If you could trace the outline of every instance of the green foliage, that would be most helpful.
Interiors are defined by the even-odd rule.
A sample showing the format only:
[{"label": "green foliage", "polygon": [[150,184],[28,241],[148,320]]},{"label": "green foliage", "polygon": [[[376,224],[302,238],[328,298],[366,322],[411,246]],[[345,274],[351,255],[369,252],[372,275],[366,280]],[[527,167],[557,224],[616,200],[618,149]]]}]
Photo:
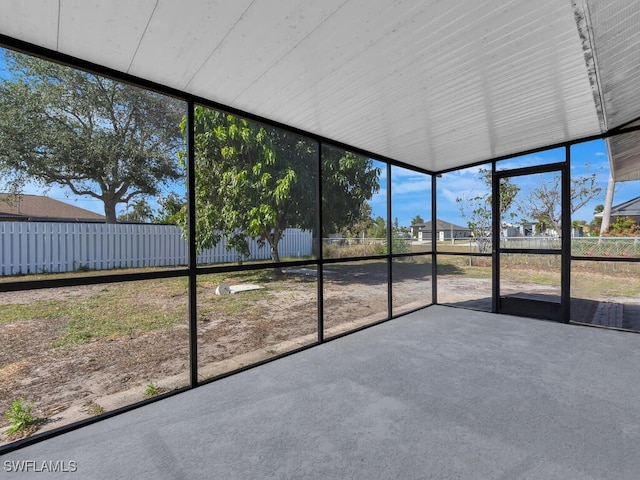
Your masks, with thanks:
[{"label": "green foliage", "polygon": [[123,222],[148,222],[154,219],[154,215],[153,210],[145,198],[139,198],[132,203],[127,205],[126,212],[118,217],[118,221]]},{"label": "green foliage", "polygon": [[155,396],[163,392],[163,389],[153,382],[151,381],[146,385],[145,390],[145,395],[151,397]]},{"label": "green foliage", "polygon": [[368,202],[374,194],[378,192],[380,187],[379,183],[380,169],[374,166],[371,159],[354,153],[333,147],[323,145],[321,162],[322,170],[323,237],[327,237],[331,233],[343,232],[347,228],[352,235],[356,235],[365,230],[364,226],[370,222],[371,208]]},{"label": "green foliage", "polygon": [[394,236],[392,239],[392,254],[409,253],[411,250],[411,242],[409,239],[402,237]]},{"label": "green foliage", "polygon": [[640,236],[640,227],[634,219],[630,217],[617,217],[615,221],[609,227],[607,231],[604,235],[631,236]]},{"label": "green foliage", "polygon": [[416,215],[411,221],[411,225],[425,223],[424,219],[419,215]]},{"label": "green foliage", "polygon": [[186,208],[186,201],[183,197],[182,199],[177,193],[173,192],[168,195],[159,199],[160,209],[155,220],[156,223],[162,224],[177,225],[180,221],[181,211]]},{"label": "green foliage", "polygon": [[379,238],[386,239],[387,232],[385,219],[379,216],[372,221],[371,226],[367,229],[366,234],[366,238]]},{"label": "green foliage", "polygon": [[141,195],[157,195],[162,182],[178,179],[181,173],[174,157],[182,138],[178,124],[184,113],[183,103],[150,91],[19,53],[3,50],[7,74],[0,83],[0,173],[7,188],[16,192],[27,182],[65,187],[77,195],[87,195],[103,201],[107,223],[116,223],[116,205],[131,201]]},{"label": "green foliage", "polygon": [[23,431],[34,422],[32,415],[33,402],[26,403],[24,399],[21,398],[14,401],[9,409],[4,414],[5,418],[11,425],[7,432],[7,434],[11,435],[15,433]]},{"label": "green foliage", "polygon": [[[248,236],[257,238],[261,244],[270,246],[272,261],[280,261],[278,245],[286,228],[315,229],[317,203],[316,190],[318,175],[318,152],[316,143],[292,133],[273,128],[266,128],[259,123],[204,107],[197,107],[194,114],[195,150],[196,243],[199,251],[215,246],[226,236],[228,249],[235,248],[240,254],[239,262],[249,254]],[[347,225],[352,225],[362,218],[363,205],[377,191],[379,171],[371,167],[371,160],[345,151],[328,148],[323,150],[323,167],[326,171],[323,186],[323,203],[326,207],[325,226],[331,231],[337,231]],[[179,223],[185,232],[187,223],[186,206],[177,215]],[[182,120],[182,130],[186,134],[186,120]]]}]

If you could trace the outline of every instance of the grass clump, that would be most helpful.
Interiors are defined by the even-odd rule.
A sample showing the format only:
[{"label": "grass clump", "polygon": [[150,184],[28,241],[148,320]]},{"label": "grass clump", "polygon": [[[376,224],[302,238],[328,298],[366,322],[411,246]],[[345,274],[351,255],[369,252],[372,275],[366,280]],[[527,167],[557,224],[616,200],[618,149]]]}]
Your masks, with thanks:
[{"label": "grass clump", "polygon": [[5,418],[11,425],[7,431],[7,434],[12,435],[26,431],[29,426],[33,425],[34,419],[32,413],[33,402],[25,402],[24,399],[20,398],[13,402],[10,408],[4,414]]},{"label": "grass clump", "polygon": [[92,415],[96,416],[101,414],[104,413],[104,408],[99,404],[92,400],[88,400],[84,402],[83,407],[84,407],[84,411]]},{"label": "grass clump", "polygon": [[161,393],[163,393],[164,389],[158,386],[157,384],[152,381],[151,381],[146,385],[145,390],[145,395],[149,397],[152,397],[157,395]]}]

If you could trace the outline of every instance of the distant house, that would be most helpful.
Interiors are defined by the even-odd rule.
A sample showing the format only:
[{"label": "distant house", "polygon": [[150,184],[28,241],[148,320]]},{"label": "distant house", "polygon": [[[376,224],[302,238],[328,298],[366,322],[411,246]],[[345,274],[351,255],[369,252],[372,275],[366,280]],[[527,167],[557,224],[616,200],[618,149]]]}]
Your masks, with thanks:
[{"label": "distant house", "polygon": [[[612,206],[610,215],[612,224],[616,219],[622,217],[629,217],[633,219],[636,223],[640,223],[640,197],[636,197],[632,199],[618,205]],[[594,215],[595,218],[602,220],[603,214],[602,212]]]},{"label": "distant house", "polygon": [[538,235],[536,224],[532,222],[523,222],[515,224],[505,223],[502,224],[502,237],[529,237],[533,236]]},{"label": "distant house", "polygon": [[[442,241],[456,239],[471,238],[472,234],[469,228],[456,225],[446,221],[438,219],[436,222],[436,236],[438,241]],[[430,220],[429,222],[413,224],[411,226],[411,233],[412,237],[422,241],[427,241],[431,240],[432,228],[432,223]]]},{"label": "distant house", "polygon": [[59,201],[45,196],[33,195],[0,194],[0,221],[58,222],[80,222],[105,223],[105,216],[82,208]]}]

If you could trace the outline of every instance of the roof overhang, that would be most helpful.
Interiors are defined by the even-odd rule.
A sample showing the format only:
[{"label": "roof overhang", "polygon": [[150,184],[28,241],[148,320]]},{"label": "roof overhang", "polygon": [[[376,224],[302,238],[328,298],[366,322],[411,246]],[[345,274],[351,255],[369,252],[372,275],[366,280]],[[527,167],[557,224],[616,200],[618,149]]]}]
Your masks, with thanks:
[{"label": "roof overhang", "polygon": [[290,1],[158,0],[4,0],[0,17],[1,34],[150,81],[430,171],[440,171],[604,133],[640,117],[640,55],[640,3],[627,0],[539,0],[530,3],[517,0],[427,1],[357,0]]}]

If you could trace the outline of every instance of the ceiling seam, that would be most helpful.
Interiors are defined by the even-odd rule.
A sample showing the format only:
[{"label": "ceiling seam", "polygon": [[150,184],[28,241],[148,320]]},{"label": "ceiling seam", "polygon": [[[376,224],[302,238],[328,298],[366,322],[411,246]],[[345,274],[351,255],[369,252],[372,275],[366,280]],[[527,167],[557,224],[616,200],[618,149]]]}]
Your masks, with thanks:
[{"label": "ceiling seam", "polygon": [[255,0],[252,0],[250,4],[246,8],[233,25],[227,32],[224,36],[212,50],[207,57],[200,66],[193,74],[186,83],[183,88],[186,90],[190,87],[189,86],[194,79],[200,72],[209,61],[214,54],[220,47],[231,33],[242,20],[245,16],[247,12],[251,9],[255,2]]},{"label": "ceiling seam", "polygon": [[128,66],[126,72],[129,73],[135,59],[148,29],[152,19],[153,19],[156,10],[159,2],[159,0],[156,0],[153,10],[150,15],[148,19],[144,29],[141,35],[135,50],[132,56]]},{"label": "ceiling seam", "polygon": [[[385,41],[386,39],[397,31],[399,27],[411,21],[411,19],[405,20],[398,20],[391,29],[391,30],[384,34],[384,36],[375,40],[366,47],[361,49],[354,53],[352,53],[350,57],[346,58],[341,64],[334,67],[334,68],[327,72],[319,78],[317,78],[311,87],[315,87],[323,81],[345,67],[350,62],[355,58],[356,58],[368,49]],[[299,92],[286,100],[283,105],[284,107],[299,97],[305,92]],[[347,0],[342,6],[346,5],[351,0]],[[320,27],[329,17],[317,26]],[[233,101],[237,100],[237,99],[241,94],[235,97]]]},{"label": "ceiling seam", "polygon": [[61,4],[62,0],[58,0],[58,9],[57,22],[56,43],[56,51],[59,51],[60,29],[61,9]]},{"label": "ceiling seam", "polygon": [[232,102],[234,102],[240,97],[248,90],[254,85],[293,51],[303,42],[308,38],[322,25],[347,4],[351,0],[345,0],[344,2],[319,23],[290,49],[274,62],[272,63],[270,67],[266,70],[249,85],[233,98]]}]

